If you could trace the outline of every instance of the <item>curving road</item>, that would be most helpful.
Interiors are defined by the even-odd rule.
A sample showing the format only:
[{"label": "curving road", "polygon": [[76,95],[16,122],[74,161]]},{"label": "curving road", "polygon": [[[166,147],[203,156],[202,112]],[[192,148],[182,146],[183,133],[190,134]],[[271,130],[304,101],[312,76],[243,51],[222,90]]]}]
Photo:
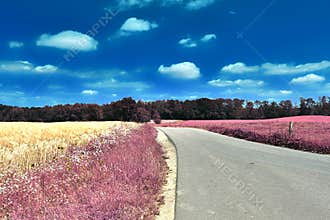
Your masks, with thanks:
[{"label": "curving road", "polygon": [[235,220],[248,219],[301,220],[305,219],[322,220],[330,219],[330,157],[326,155],[319,155],[245,141],[193,128],[161,128],[176,145],[178,153],[178,174],[176,220],[213,220],[231,219]]}]

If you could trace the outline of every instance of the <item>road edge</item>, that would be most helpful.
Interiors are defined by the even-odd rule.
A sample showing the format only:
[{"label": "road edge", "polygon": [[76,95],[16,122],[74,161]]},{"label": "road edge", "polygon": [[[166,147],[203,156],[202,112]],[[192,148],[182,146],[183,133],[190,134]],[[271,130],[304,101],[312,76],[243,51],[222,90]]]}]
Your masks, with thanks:
[{"label": "road edge", "polygon": [[162,196],[164,196],[164,204],[160,207],[159,211],[159,215],[156,216],[156,220],[175,220],[176,197],[177,177],[177,151],[175,146],[173,142],[161,129],[157,128],[158,133],[157,138],[157,142],[163,147],[165,154],[167,164],[169,168],[169,171],[166,178],[166,183],[161,190],[163,191]]}]

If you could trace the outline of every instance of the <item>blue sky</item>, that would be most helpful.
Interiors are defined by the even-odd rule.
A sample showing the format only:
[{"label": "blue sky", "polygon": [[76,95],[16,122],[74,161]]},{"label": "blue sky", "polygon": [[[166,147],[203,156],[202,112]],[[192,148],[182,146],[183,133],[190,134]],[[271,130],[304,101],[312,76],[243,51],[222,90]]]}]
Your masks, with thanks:
[{"label": "blue sky", "polygon": [[106,103],[128,96],[148,101],[162,99],[193,99],[203,97],[215,98],[220,97],[271,100],[291,99],[297,101],[301,96],[317,98],[322,95],[329,95],[330,89],[330,16],[328,12],[330,5],[328,0],[302,1],[220,0],[154,0],[80,1],[76,0],[47,2],[39,0],[31,1],[14,0],[0,3],[1,25],[0,46],[0,103],[21,106],[40,106],[80,102],[85,103]]}]

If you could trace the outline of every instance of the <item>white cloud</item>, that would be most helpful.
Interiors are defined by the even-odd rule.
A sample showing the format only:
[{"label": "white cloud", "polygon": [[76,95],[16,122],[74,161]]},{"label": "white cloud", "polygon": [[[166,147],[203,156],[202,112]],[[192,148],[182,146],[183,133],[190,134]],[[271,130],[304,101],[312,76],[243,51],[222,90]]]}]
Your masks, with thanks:
[{"label": "white cloud", "polygon": [[119,81],[115,79],[112,78],[112,79],[94,82],[87,83],[85,86],[95,89],[133,89],[137,91],[141,91],[149,88],[151,87],[147,84],[143,82],[134,81],[132,82]]},{"label": "white cloud", "polygon": [[313,74],[309,74],[301,77],[293,78],[290,83],[293,84],[310,84],[319,83],[325,81],[325,77],[317,75],[312,73]]},{"label": "white cloud", "polygon": [[178,43],[184,47],[190,48],[197,47],[197,43],[195,42],[190,38],[183,38],[185,39],[181,39]]},{"label": "white cloud", "polygon": [[137,7],[138,8],[142,8],[147,6],[154,2],[154,0],[118,0],[118,8],[125,9],[133,8]]},{"label": "white cloud", "polygon": [[193,0],[187,3],[185,8],[189,10],[198,10],[202,8],[206,7],[214,3],[216,1],[214,0]]},{"label": "white cloud", "polygon": [[272,90],[268,88],[260,87],[244,87],[246,88],[240,87],[227,87],[221,89],[221,93],[224,94],[232,96],[248,96],[255,97],[252,99],[261,98],[266,100],[283,99],[283,97],[287,97],[288,95],[283,94],[278,91],[280,90]]},{"label": "white cloud", "polygon": [[98,93],[98,91],[94,90],[83,90],[81,93],[81,94],[86,95],[97,95]]},{"label": "white cloud", "polygon": [[32,73],[36,72],[41,73],[47,73],[54,72],[58,70],[58,67],[52,65],[36,66],[36,67],[31,63],[28,61],[5,61],[1,62],[0,60],[0,71],[5,72],[20,72],[18,73],[24,72],[28,72]]},{"label": "white cloud", "polygon": [[167,67],[163,65],[160,66],[158,70],[161,74],[169,75],[170,76],[174,78],[187,79],[195,79],[201,76],[200,70],[194,63],[190,62],[182,62],[184,63],[172,64],[171,66]]},{"label": "white cloud", "polygon": [[330,68],[330,61],[320,61],[322,62],[313,63],[309,63],[297,65],[283,64],[278,64],[266,63],[261,66],[265,74],[278,75],[294,74],[298,74],[312,72],[319,71]]},{"label": "white cloud", "polygon": [[10,41],[8,44],[9,48],[20,48],[24,46],[24,43],[23,42],[15,41]]},{"label": "white cloud", "polygon": [[188,10],[197,10],[208,6],[214,3],[217,0],[117,0],[117,7],[121,9],[122,10],[127,10],[133,8],[142,8],[150,6],[167,7],[175,5],[183,6]]},{"label": "white cloud", "polygon": [[49,65],[39,66],[35,67],[35,71],[39,72],[40,73],[47,73],[54,72],[58,70],[58,67],[51,65],[47,64]]},{"label": "white cloud", "polygon": [[214,34],[207,34],[203,36],[200,40],[202,42],[207,42],[213,40],[214,40],[218,37]]},{"label": "white cloud", "polygon": [[39,46],[52,47],[60,49],[68,50],[87,51],[92,51],[97,50],[98,44],[98,42],[93,38],[88,35],[73,31],[64,31],[54,35],[46,34],[44,34],[40,36],[36,43],[38,47]]},{"label": "white cloud", "polygon": [[220,87],[226,87],[233,86],[234,84],[234,82],[230,80],[226,80],[216,79],[218,80],[213,80],[208,82],[208,84],[213,86]]},{"label": "white cloud", "polygon": [[181,39],[178,43],[184,47],[188,48],[192,48],[197,47],[199,42],[206,43],[217,38],[215,34],[207,34],[203,36],[200,40],[196,40],[196,41],[191,38],[190,37]]},{"label": "white cloud", "polygon": [[135,17],[131,17],[126,20],[122,26],[121,25],[120,31],[122,35],[134,33],[132,32],[145,32],[158,27],[158,24],[147,21],[148,20],[139,19]]},{"label": "white cloud", "polygon": [[264,74],[269,75],[283,75],[300,74],[319,71],[330,69],[330,61],[320,61],[322,62],[309,63],[297,65],[285,64],[281,64],[265,63],[258,66],[248,66],[244,63],[240,62],[233,64],[228,65],[223,67],[221,71],[223,72],[234,73],[238,73],[257,72],[259,71]]},{"label": "white cloud", "polygon": [[221,70],[221,72],[233,73],[238,74],[252,72],[256,72],[260,69],[259,68],[258,66],[248,66],[245,64],[241,62],[236,62],[238,63],[228,65],[223,67]]},{"label": "white cloud", "polygon": [[198,98],[200,96],[194,95],[190,95],[192,96],[188,96],[187,99],[192,100],[194,100]]},{"label": "white cloud", "polygon": [[244,80],[239,79],[234,81],[236,85],[246,87],[259,87],[264,85],[264,81],[258,80],[242,79]]},{"label": "white cloud", "polygon": [[289,95],[293,93],[291,90],[280,90],[280,93],[284,95]]},{"label": "white cloud", "polygon": [[10,72],[18,72],[20,71],[25,72],[32,71],[34,67],[32,66],[34,65],[27,61],[6,61],[4,62],[0,62],[0,69],[1,71]]},{"label": "white cloud", "polygon": [[217,87],[228,87],[232,86],[245,87],[259,87],[264,85],[264,83],[263,81],[247,79],[239,79],[232,81],[233,80],[228,80],[216,79],[218,80],[213,80],[208,82],[208,84]]}]

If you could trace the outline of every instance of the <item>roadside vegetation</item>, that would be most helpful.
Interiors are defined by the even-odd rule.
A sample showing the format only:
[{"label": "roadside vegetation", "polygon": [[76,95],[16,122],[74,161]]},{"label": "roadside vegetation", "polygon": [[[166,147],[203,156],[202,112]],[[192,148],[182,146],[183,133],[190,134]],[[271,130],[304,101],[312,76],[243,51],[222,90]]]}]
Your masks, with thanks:
[{"label": "roadside vegetation", "polygon": [[[297,117],[293,117],[277,119],[263,120],[222,120],[180,121],[164,123],[162,126],[177,127],[191,127],[204,129],[213,132],[238,138],[277,146],[281,146],[294,149],[324,154],[330,154],[330,141],[329,137],[330,131],[330,116],[299,116]],[[292,128],[290,134],[290,122],[292,122]]]},{"label": "roadside vegetation", "polygon": [[[89,129],[86,122],[86,129],[79,130],[80,126],[70,124],[64,124],[51,131],[50,139],[44,143],[50,144],[52,139],[60,141],[50,148],[64,147],[64,152],[54,160],[51,159],[55,154],[48,160],[42,159],[43,163],[22,173],[16,172],[12,169],[5,173],[0,173],[0,219],[130,219],[153,219],[158,212],[158,207],[163,201],[161,194],[161,189],[164,183],[167,172],[167,168],[162,149],[156,140],[157,131],[149,125],[138,126],[125,123],[121,123],[117,126],[91,123]],[[30,133],[30,139],[41,138],[32,142],[39,144],[44,137],[40,132],[48,126],[52,127],[57,125],[44,125],[36,124],[27,126],[24,128],[34,130],[37,134]],[[93,134],[82,141],[78,140],[78,136],[89,132]],[[68,135],[72,130],[73,125],[73,130],[78,129],[77,134],[73,136]],[[41,153],[49,153],[46,148]],[[19,132],[11,135],[20,136]],[[21,160],[20,156],[12,159]],[[26,170],[24,165],[21,169]],[[20,145],[24,144],[24,139]],[[31,144],[31,140],[26,141]],[[58,138],[55,133],[59,134]]]}]

